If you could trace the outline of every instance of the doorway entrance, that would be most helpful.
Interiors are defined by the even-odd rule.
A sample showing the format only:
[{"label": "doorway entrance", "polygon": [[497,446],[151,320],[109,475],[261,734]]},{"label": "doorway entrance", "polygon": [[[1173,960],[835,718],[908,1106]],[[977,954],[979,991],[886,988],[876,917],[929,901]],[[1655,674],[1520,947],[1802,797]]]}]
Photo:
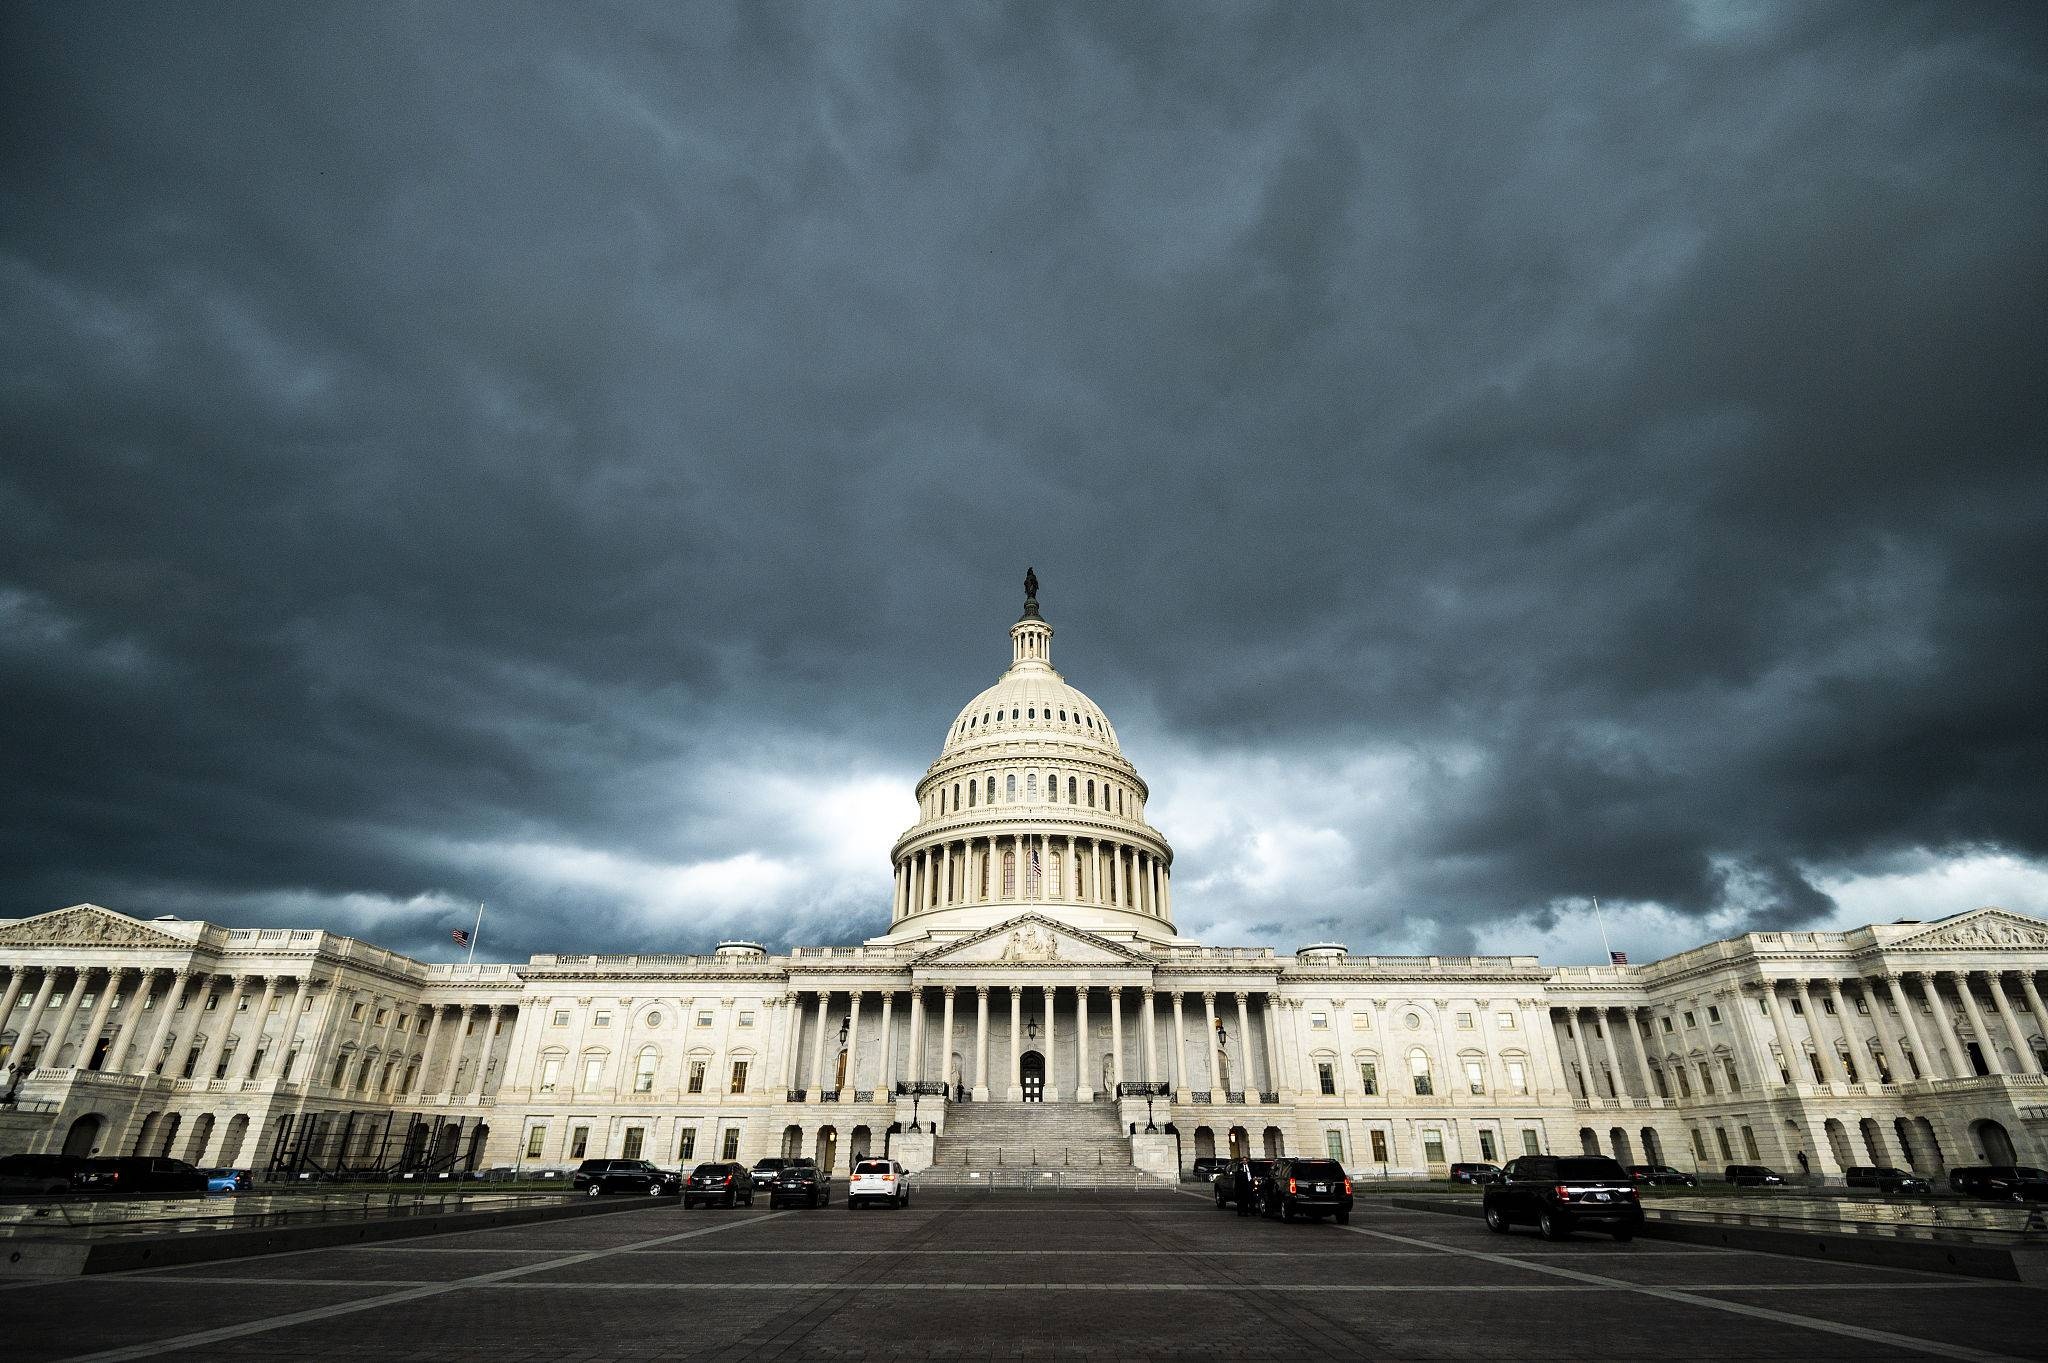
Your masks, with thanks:
[{"label": "doorway entrance", "polygon": [[1043,1055],[1035,1051],[1023,1053],[1020,1059],[1020,1072],[1023,1101],[1031,1103],[1043,1103],[1045,1076],[1045,1061]]}]

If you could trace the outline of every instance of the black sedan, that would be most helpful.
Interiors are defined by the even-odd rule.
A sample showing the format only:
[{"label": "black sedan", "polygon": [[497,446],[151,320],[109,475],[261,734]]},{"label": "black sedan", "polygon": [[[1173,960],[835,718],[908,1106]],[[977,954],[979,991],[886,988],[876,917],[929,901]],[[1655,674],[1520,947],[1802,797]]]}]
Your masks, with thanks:
[{"label": "black sedan", "polygon": [[769,1192],[769,1204],[771,1208],[787,1203],[800,1202],[809,1208],[829,1203],[830,1179],[809,1159],[792,1159],[785,1162]]},{"label": "black sedan", "polygon": [[1931,1184],[1906,1170],[1893,1166],[1853,1166],[1845,1170],[1846,1187],[1875,1189],[1886,1195],[1921,1195],[1932,1193]]},{"label": "black sedan", "polygon": [[1580,1226],[1608,1231],[1617,1241],[1630,1241],[1645,1222],[1639,1192],[1626,1170],[1610,1157],[1527,1156],[1508,1162],[1500,1180],[1485,1187],[1483,1205],[1488,1228],[1504,1234],[1515,1224],[1535,1224],[1545,1239],[1562,1239]]},{"label": "black sedan", "polygon": [[1353,1182],[1338,1161],[1325,1158],[1285,1158],[1274,1161],[1258,1192],[1258,1208],[1262,1215],[1291,1221],[1299,1217],[1314,1219],[1330,1214],[1339,1224],[1348,1223],[1353,1206]]},{"label": "black sedan", "polygon": [[1784,1176],[1766,1166],[1756,1165],[1728,1165],[1724,1172],[1724,1179],[1731,1185],[1739,1187],[1783,1187],[1786,1183]]},{"label": "black sedan", "polygon": [[1629,1176],[1637,1183],[1658,1186],[1696,1187],[1699,1183],[1696,1176],[1668,1165],[1646,1164],[1628,1165]]},{"label": "black sedan", "polygon": [[162,1157],[106,1157],[85,1160],[73,1176],[73,1188],[79,1192],[132,1196],[206,1191],[207,1175],[186,1161]]},{"label": "black sedan", "polygon": [[1449,1178],[1452,1183],[1459,1183],[1481,1185],[1495,1181],[1501,1176],[1499,1167],[1490,1163],[1480,1162],[1457,1162],[1449,1165]]},{"label": "black sedan", "polygon": [[752,1206],[754,1194],[753,1182],[746,1167],[740,1164],[707,1162],[694,1167],[683,1186],[682,1199],[685,1210],[700,1204],[707,1206],[720,1205],[730,1208],[739,1205]]},{"label": "black sedan", "polygon": [[1953,1168],[1949,1172],[1949,1183],[1952,1190],[1965,1196],[2003,1201],[2048,1202],[2048,1171],[2033,1167],[2008,1165]]},{"label": "black sedan", "polygon": [[612,1193],[634,1193],[652,1196],[674,1195],[680,1182],[677,1175],[661,1169],[647,1161],[636,1159],[590,1159],[582,1162],[572,1175],[572,1187],[591,1196]]}]

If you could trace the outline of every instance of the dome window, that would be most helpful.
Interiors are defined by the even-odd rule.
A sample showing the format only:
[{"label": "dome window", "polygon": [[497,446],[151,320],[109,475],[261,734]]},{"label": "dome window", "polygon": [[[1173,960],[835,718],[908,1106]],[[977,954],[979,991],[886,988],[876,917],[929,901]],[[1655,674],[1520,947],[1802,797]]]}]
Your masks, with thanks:
[{"label": "dome window", "polygon": [[1076,793],[1077,785],[1075,777],[1069,776],[1067,782],[1067,802],[1071,804],[1076,802]]},{"label": "dome window", "polygon": [[1017,779],[1014,772],[1006,776],[1005,799],[1014,802],[1017,797]]},{"label": "dome window", "polygon": [[1058,717],[1061,723],[1067,722],[1067,715],[1064,709],[1060,709],[1058,712]]},{"label": "dome window", "polygon": [[978,783],[970,781],[967,786],[967,805],[970,810],[976,806],[977,785]]},{"label": "dome window", "polygon": [[1038,797],[1038,785],[1036,773],[1028,773],[1026,779],[1026,795],[1028,800],[1035,802]]},{"label": "dome window", "polygon": [[1092,779],[1086,782],[1086,803],[1088,808],[1093,808],[1095,804],[1095,784]]},{"label": "dome window", "polygon": [[985,803],[992,804],[996,801],[996,778],[991,774],[987,779]]}]

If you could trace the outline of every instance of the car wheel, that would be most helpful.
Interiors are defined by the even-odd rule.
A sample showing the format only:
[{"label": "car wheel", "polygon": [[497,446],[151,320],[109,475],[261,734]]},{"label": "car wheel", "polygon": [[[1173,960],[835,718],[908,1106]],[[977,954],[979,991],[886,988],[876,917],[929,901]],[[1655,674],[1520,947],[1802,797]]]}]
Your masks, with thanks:
[{"label": "car wheel", "polygon": [[647,1187],[646,1191],[649,1196],[660,1196],[663,1192],[662,1186],[658,1183],[652,1183]]},{"label": "car wheel", "polygon": [[586,1192],[588,1196],[595,1197],[601,1195],[602,1189],[599,1184],[593,1183],[587,1187]]},{"label": "car wheel", "polygon": [[1216,1209],[1220,1211],[1224,1209],[1226,1205],[1226,1200],[1222,1191],[1219,1187],[1214,1194],[1214,1201]]},{"label": "car wheel", "polygon": [[1538,1227],[1542,1237],[1548,1240],[1561,1240],[1570,1234],[1569,1225],[1560,1217],[1555,1215],[1547,1208],[1539,1213]]},{"label": "car wheel", "polygon": [[733,1192],[728,1192],[725,1196],[725,1206],[729,1209],[737,1206],[737,1194]]},{"label": "car wheel", "polygon": [[1503,1211],[1498,1205],[1485,1207],[1484,1218],[1489,1230],[1503,1234],[1510,1232],[1510,1224]]}]

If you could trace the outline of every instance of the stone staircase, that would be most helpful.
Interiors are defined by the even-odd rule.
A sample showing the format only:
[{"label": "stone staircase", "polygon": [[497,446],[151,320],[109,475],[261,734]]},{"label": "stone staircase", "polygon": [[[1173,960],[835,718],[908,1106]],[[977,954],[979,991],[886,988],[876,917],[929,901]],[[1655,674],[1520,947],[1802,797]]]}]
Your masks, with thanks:
[{"label": "stone staircase", "polygon": [[1115,1103],[989,1103],[952,1104],[947,1113],[944,1133],[934,1141],[934,1164],[916,1176],[922,1186],[1056,1183],[1065,1187],[1130,1187],[1144,1177],[1132,1165],[1130,1138],[1122,1129]]}]

